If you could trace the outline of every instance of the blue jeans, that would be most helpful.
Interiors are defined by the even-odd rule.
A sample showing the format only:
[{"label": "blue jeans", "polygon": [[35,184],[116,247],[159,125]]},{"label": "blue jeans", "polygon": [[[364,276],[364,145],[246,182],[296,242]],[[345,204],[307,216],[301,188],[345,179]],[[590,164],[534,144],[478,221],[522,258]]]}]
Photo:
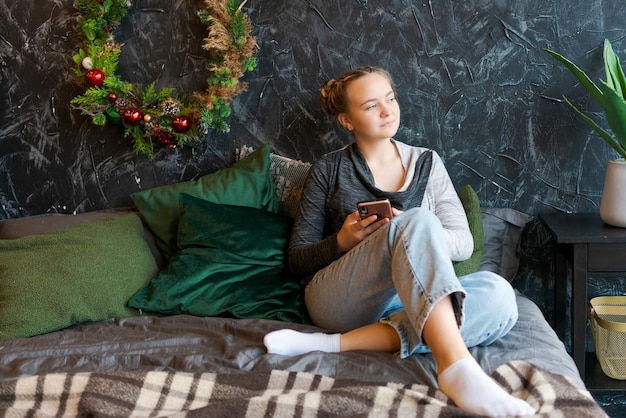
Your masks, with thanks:
[{"label": "blue jeans", "polygon": [[397,331],[401,341],[400,356],[404,358],[412,354],[430,351],[422,339],[423,327],[434,305],[450,294],[460,332],[467,346],[487,345],[508,333],[517,320],[517,306],[513,289],[507,280],[494,273],[483,271],[457,278],[450,260],[444,231],[438,218],[427,209],[414,208],[393,219],[337,260],[318,272],[306,287],[305,300],[308,311],[315,324],[332,332],[345,332],[380,321],[391,326]]}]

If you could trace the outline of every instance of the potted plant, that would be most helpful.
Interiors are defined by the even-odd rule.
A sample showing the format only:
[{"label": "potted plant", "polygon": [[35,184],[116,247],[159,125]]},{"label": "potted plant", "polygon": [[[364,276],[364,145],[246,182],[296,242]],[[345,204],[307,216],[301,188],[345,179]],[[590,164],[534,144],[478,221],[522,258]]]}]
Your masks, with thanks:
[{"label": "potted plant", "polygon": [[600,217],[608,224],[621,227],[626,227],[626,78],[619,60],[614,52],[610,42],[605,38],[603,54],[606,81],[601,81],[599,87],[577,66],[571,61],[555,51],[544,49],[550,55],[565,65],[587,90],[604,111],[605,119],[612,133],[600,126],[596,121],[576,107],[567,97],[563,96],[565,102],[607,142],[622,158],[610,160],[607,167],[604,187],[600,207]]}]

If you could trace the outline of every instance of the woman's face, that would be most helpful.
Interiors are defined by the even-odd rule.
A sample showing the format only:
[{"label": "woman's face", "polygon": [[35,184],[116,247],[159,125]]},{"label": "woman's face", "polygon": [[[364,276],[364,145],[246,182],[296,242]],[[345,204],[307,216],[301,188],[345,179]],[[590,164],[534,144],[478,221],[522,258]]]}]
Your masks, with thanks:
[{"label": "woman's face", "polygon": [[395,135],[399,127],[400,117],[400,110],[392,87],[386,77],[377,73],[371,73],[350,82],[346,88],[347,98],[347,111],[338,116],[340,123],[354,133],[356,141],[372,141],[391,138]]}]

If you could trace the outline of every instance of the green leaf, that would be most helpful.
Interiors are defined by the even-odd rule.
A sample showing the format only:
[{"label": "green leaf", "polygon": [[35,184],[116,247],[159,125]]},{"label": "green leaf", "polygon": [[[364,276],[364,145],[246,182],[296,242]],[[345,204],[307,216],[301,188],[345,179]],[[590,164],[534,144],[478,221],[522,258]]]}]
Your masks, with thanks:
[{"label": "green leaf", "polygon": [[616,56],[608,39],[605,39],[604,46],[604,51],[603,55],[605,64],[605,71],[607,79],[607,85],[617,93],[620,97],[624,98],[626,91],[626,80],[618,57]]},{"label": "green leaf", "polygon": [[95,31],[90,27],[85,26],[83,29],[86,37],[91,41],[93,41],[96,37]]},{"label": "green leaf", "polygon": [[94,115],[92,119],[94,124],[100,126],[101,126],[105,125],[107,120],[105,114],[100,113],[95,115]]},{"label": "green leaf", "polygon": [[602,92],[594,82],[577,66],[571,61],[560,54],[556,52],[552,51],[548,49],[544,49],[546,52],[566,66],[570,71],[583,85],[590,93],[595,100],[596,100],[601,106],[604,100],[603,97]]},{"label": "green leaf", "polygon": [[105,111],[105,115],[107,119],[107,120],[114,124],[118,125],[122,125],[122,120],[120,115],[114,107],[110,107]]},{"label": "green leaf", "polygon": [[609,145],[615,149],[617,142],[613,136],[609,132],[604,129],[592,119],[587,115],[579,109],[564,96],[563,97],[565,101],[579,116],[599,134]]},{"label": "green leaf", "polygon": [[607,83],[603,82],[601,83],[605,98],[605,106],[603,106],[608,124],[615,135],[616,139],[609,143],[622,157],[626,158],[626,102],[623,97],[610,87]]},{"label": "green leaf", "polygon": [[82,60],[81,56],[79,54],[75,54],[73,57],[73,61],[77,64],[81,64]]},{"label": "green leaf", "polygon": [[248,71],[251,71],[255,69],[257,65],[257,61],[255,57],[244,57],[242,60],[242,64],[244,68]]}]

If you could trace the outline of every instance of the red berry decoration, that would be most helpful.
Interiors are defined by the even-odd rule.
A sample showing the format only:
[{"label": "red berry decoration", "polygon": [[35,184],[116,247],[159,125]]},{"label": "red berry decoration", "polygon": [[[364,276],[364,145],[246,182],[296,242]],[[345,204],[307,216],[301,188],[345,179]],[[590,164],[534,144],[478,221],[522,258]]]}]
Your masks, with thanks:
[{"label": "red berry decoration", "polygon": [[174,137],[170,132],[159,131],[157,134],[157,140],[162,143],[170,149],[171,149],[175,148]]},{"label": "red berry decoration", "polygon": [[137,125],[143,120],[143,116],[141,112],[138,108],[132,107],[131,107],[124,110],[123,115],[123,120],[128,124],[132,126],[136,126]]},{"label": "red berry decoration", "polygon": [[115,102],[117,99],[117,94],[113,92],[112,92],[108,94],[108,98],[111,102]]},{"label": "red berry decoration", "polygon": [[86,82],[91,86],[100,86],[104,83],[105,77],[105,75],[103,71],[99,69],[94,68],[87,71],[85,75]]},{"label": "red berry decoration", "polygon": [[179,115],[174,118],[172,122],[172,126],[173,130],[177,133],[183,133],[188,131],[191,127],[191,119],[187,116],[183,115]]}]

